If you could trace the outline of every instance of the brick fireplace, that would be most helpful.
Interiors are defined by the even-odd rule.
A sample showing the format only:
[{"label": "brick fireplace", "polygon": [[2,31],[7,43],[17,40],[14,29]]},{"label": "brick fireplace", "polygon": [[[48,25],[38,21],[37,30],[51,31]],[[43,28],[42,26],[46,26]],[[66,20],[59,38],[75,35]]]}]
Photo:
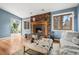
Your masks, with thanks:
[{"label": "brick fireplace", "polygon": [[36,15],[31,17],[31,23],[32,33],[37,33],[37,30],[41,30],[46,37],[47,37],[50,32],[50,21],[49,23],[50,19],[50,13],[43,13],[45,14]]}]

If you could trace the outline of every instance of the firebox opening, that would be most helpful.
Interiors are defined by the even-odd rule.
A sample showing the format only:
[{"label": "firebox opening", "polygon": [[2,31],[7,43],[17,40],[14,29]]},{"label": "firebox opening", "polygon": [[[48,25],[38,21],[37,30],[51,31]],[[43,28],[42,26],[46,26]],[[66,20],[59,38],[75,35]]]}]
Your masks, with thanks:
[{"label": "firebox opening", "polygon": [[37,34],[38,30],[42,31],[42,28],[38,27],[36,28],[36,32]]}]

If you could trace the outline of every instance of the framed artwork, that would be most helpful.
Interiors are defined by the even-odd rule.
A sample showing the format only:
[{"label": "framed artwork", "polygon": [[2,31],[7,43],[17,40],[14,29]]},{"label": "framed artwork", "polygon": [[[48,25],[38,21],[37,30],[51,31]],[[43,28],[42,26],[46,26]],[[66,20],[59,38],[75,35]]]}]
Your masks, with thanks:
[{"label": "framed artwork", "polygon": [[24,29],[29,29],[29,22],[25,21],[24,22]]}]

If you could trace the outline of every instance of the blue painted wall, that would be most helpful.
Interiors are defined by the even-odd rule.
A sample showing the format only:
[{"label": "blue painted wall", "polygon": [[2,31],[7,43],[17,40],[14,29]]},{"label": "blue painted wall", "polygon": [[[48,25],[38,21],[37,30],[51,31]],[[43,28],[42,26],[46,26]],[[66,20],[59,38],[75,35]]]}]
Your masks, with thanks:
[{"label": "blue painted wall", "polygon": [[[62,10],[52,12],[52,15],[57,14],[68,12],[74,12],[74,31],[78,32],[78,14],[77,16],[78,12],[77,10],[79,10],[78,7],[73,7],[75,8],[71,8]],[[55,31],[54,33],[54,37],[55,36],[59,38],[61,37],[61,33],[59,31]],[[53,31],[52,29],[51,31]]]},{"label": "blue painted wall", "polygon": [[19,20],[20,20],[22,19],[18,17],[4,10],[0,9],[0,38],[3,37],[5,37],[10,36],[11,32],[10,34],[10,21],[12,20],[16,20],[14,19]]},{"label": "blue painted wall", "polygon": [[78,15],[77,13],[78,19],[78,33],[79,31],[79,5],[78,3],[77,9]]}]

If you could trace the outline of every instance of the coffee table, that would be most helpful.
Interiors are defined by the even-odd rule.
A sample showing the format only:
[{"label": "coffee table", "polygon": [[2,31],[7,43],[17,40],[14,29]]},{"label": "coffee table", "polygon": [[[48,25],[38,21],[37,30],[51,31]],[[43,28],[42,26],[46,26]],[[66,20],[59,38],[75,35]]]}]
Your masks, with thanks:
[{"label": "coffee table", "polygon": [[49,51],[52,44],[52,40],[51,39],[47,40],[48,39],[44,40],[40,40],[39,43],[40,44],[33,43],[27,42],[29,43],[25,43],[24,52],[25,53],[27,53],[31,55],[44,55],[42,54],[47,55]]}]

